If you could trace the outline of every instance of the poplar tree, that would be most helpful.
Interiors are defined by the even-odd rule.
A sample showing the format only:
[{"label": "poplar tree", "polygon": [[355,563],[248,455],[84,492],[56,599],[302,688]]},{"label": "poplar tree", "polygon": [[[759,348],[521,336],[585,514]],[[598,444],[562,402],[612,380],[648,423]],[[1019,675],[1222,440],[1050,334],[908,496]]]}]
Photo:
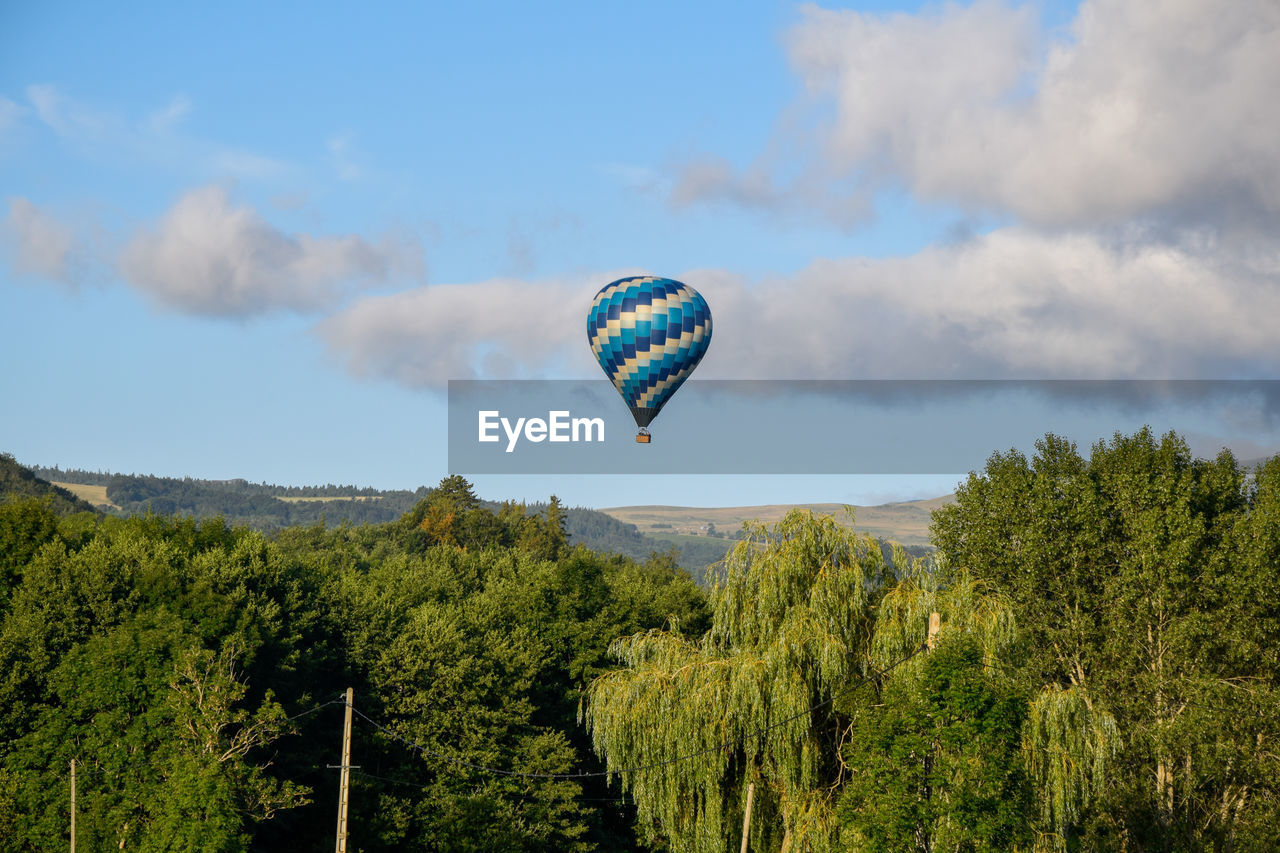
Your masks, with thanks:
[{"label": "poplar tree", "polygon": [[1030,461],[1017,452],[995,455],[957,491],[957,503],[935,514],[934,541],[953,565],[962,565],[1009,596],[1021,625],[1020,676],[1035,693],[1024,738],[1027,760],[1040,796],[1042,828],[1049,847],[1130,848],[1154,851],[1276,849],[1277,758],[1270,745],[1280,733],[1280,718],[1269,703],[1279,677],[1274,649],[1279,638],[1276,603],[1276,464],[1261,470],[1253,488],[1229,451],[1211,460],[1193,458],[1185,441],[1174,433],[1158,438],[1147,429],[1094,445],[1087,461],[1069,441],[1047,435]]}]

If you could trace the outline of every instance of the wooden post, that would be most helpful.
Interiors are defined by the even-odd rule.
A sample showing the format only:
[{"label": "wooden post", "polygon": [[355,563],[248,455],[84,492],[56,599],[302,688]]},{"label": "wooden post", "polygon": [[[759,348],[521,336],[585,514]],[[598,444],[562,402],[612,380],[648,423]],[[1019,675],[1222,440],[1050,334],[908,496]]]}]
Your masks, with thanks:
[{"label": "wooden post", "polygon": [[73,758],[70,763],[70,847],[71,853],[75,853],[76,847],[76,813],[77,809],[76,800],[76,760]]},{"label": "wooden post", "polygon": [[348,836],[348,813],[350,778],[350,757],[352,732],[353,688],[349,687],[346,692],[341,768],[340,773],[340,789],[336,846],[336,853],[346,853]]},{"label": "wooden post", "polygon": [[754,790],[754,782],[749,783],[742,835],[741,846],[741,853],[747,853],[749,840],[749,830],[752,810]]},{"label": "wooden post", "polygon": [[937,612],[932,612],[929,617],[928,632],[926,643],[928,650],[932,651],[935,647],[937,642],[936,638],[940,628],[940,614]]}]

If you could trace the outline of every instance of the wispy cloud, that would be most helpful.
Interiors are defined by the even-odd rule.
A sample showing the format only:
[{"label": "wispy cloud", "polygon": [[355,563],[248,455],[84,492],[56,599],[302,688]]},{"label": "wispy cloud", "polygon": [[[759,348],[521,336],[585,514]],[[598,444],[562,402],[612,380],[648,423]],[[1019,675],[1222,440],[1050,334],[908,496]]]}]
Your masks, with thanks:
[{"label": "wispy cloud", "polygon": [[332,137],[326,141],[326,147],[329,157],[330,165],[339,178],[344,181],[356,181],[365,177],[367,173],[366,167],[361,164],[357,153],[353,135],[349,133],[344,133]]},{"label": "wispy cloud", "polygon": [[152,113],[147,119],[145,126],[153,133],[164,133],[169,131],[179,123],[192,110],[192,104],[189,98],[180,94],[175,96],[167,106]]},{"label": "wispy cloud", "polygon": [[290,165],[276,158],[216,141],[192,137],[179,132],[182,120],[194,110],[194,103],[185,95],[177,94],[165,105],[139,119],[100,109],[71,97],[57,87],[49,84],[27,86],[27,99],[39,122],[54,132],[67,146],[86,156],[139,161],[183,172],[195,172],[203,178],[257,178],[282,176],[291,170]]},{"label": "wispy cloud", "polygon": [[619,181],[629,190],[645,193],[655,192],[666,194],[672,191],[672,183],[668,175],[657,169],[641,165],[622,163],[602,163],[595,166],[595,170]]},{"label": "wispy cloud", "polygon": [[9,129],[17,125],[26,109],[20,105],[6,97],[0,95],[0,134],[5,133]]},{"label": "wispy cloud", "polygon": [[35,276],[64,283],[72,283],[77,278],[81,262],[75,230],[24,198],[12,198],[9,203],[9,211],[0,228],[11,257],[11,267],[16,274]]},{"label": "wispy cloud", "polygon": [[92,110],[66,97],[57,87],[47,84],[27,86],[26,94],[39,119],[61,136],[98,137],[106,133],[113,123],[110,117]]}]

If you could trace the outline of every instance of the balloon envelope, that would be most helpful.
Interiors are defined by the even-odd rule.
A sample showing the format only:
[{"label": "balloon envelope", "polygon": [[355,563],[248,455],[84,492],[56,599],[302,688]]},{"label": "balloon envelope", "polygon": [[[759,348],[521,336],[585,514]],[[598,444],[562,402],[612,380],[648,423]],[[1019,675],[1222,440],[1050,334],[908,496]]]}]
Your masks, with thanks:
[{"label": "balloon envelope", "polygon": [[709,348],[712,332],[711,314],[705,299],[694,289],[677,281],[659,277],[639,276],[620,279],[602,288],[593,301],[587,317],[588,340],[598,361],[629,407],[638,426],[646,428],[692,372]]}]

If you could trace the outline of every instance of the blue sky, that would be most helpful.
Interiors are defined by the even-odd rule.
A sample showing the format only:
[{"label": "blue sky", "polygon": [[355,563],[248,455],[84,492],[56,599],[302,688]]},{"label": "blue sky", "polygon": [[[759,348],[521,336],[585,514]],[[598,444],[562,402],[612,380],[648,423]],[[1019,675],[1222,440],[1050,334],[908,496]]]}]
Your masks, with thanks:
[{"label": "blue sky", "polygon": [[[0,297],[5,311],[0,446],[29,463],[287,483],[342,482],[401,488],[433,483],[446,473],[444,382],[450,378],[595,376],[580,319],[598,287],[626,272],[665,274],[695,285],[713,305],[717,338],[698,376],[755,378],[1280,378],[1272,320],[1280,306],[1280,119],[1270,103],[1280,84],[1280,25],[1275,4],[1186,2],[1159,12],[1148,3],[1108,0],[1081,4],[530,4],[336,5],[29,4],[0,11]],[[475,478],[485,497],[563,498],[577,504],[865,501],[945,492],[956,477],[486,477]]]}]

